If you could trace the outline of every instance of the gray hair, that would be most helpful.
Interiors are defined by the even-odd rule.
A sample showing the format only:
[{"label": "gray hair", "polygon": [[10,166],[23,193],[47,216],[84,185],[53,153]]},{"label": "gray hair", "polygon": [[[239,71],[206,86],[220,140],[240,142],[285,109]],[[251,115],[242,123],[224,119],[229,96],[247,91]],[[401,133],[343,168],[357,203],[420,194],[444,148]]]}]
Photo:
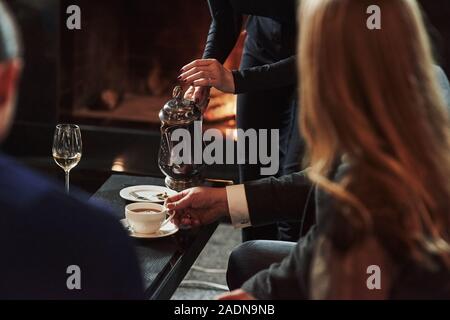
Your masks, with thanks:
[{"label": "gray hair", "polygon": [[20,57],[22,53],[21,44],[18,29],[16,25],[15,21],[12,15],[4,2],[0,0],[0,62],[9,60]]}]

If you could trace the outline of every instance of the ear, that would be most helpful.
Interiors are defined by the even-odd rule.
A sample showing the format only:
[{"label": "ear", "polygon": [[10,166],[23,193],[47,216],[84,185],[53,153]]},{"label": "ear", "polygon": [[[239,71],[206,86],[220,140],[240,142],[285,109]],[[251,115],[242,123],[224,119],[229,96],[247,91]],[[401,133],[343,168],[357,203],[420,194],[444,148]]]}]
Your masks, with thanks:
[{"label": "ear", "polygon": [[22,64],[20,60],[13,60],[8,62],[0,64],[0,110],[4,107],[12,100],[15,95],[20,74]]}]

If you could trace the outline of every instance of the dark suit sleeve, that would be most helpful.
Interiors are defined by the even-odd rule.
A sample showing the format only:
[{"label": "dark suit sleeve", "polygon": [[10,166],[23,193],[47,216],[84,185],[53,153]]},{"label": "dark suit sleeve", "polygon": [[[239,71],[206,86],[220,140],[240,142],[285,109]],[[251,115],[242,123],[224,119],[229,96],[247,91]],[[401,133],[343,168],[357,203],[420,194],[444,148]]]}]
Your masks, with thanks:
[{"label": "dark suit sleeve", "polygon": [[227,0],[231,4],[235,11],[241,14],[265,17],[269,18],[285,23],[290,24],[295,23],[296,19],[297,5],[297,0],[284,0],[280,1],[274,0]]},{"label": "dark suit sleeve", "polygon": [[210,27],[205,49],[203,56],[204,59],[215,59],[223,64],[234,47],[241,31],[243,16],[235,11],[228,0],[209,0],[208,2],[212,20]]},{"label": "dark suit sleeve", "polygon": [[251,222],[253,226],[263,225],[281,221],[296,221],[300,220],[304,212],[308,216],[315,215],[314,191],[311,183],[304,172],[300,172],[277,178],[272,177],[245,183],[245,189]]},{"label": "dark suit sleeve", "polygon": [[307,299],[309,290],[309,273],[310,267],[313,257],[316,233],[316,229],[314,226],[303,239],[300,240],[291,254],[280,263],[273,264],[269,268],[258,273],[242,285],[242,289],[256,298],[262,300],[275,300],[279,299],[288,300],[294,300]]},{"label": "dark suit sleeve", "polygon": [[[314,201],[316,207],[312,210],[317,211],[317,224],[313,226],[305,237],[301,238],[292,253],[280,263],[274,264],[269,268],[255,275],[242,286],[244,290],[259,299],[308,299],[310,290],[310,270],[318,237],[326,232],[328,228],[334,227],[336,214],[335,202],[325,191],[315,188]],[[283,216],[283,210],[291,211],[305,202],[304,194],[310,185],[303,172],[272,180],[258,183],[260,188],[259,200],[260,204],[256,204],[256,195],[250,186],[251,191],[246,193],[249,204],[249,210],[256,208],[262,212],[269,212],[274,209],[274,214]],[[341,181],[349,168],[348,164],[338,166],[332,175],[334,181]],[[258,220],[258,212],[255,211],[251,218]],[[271,201],[275,201],[275,205],[270,205],[266,197]],[[276,205],[278,201],[282,201],[279,210]],[[288,204],[289,200],[294,203],[293,208]],[[266,206],[266,210],[260,210]]]},{"label": "dark suit sleeve", "polygon": [[240,70],[234,70],[233,74],[235,86],[235,93],[238,94],[252,91],[272,89],[296,84],[297,77],[296,64],[296,59],[295,55],[272,64],[268,64],[251,68]]}]

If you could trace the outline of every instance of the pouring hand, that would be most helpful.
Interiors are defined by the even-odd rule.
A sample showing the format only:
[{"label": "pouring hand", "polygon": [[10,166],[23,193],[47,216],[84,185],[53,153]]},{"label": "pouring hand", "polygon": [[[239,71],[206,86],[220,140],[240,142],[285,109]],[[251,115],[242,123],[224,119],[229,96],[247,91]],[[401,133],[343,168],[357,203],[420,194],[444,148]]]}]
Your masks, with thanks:
[{"label": "pouring hand", "polygon": [[194,101],[203,111],[206,111],[209,101],[210,91],[210,87],[200,87],[190,86],[186,92],[185,93],[184,98],[188,100]]},{"label": "pouring hand", "polygon": [[198,59],[184,66],[181,70],[182,74],[177,79],[190,85],[205,87],[214,87],[219,90],[226,93],[234,93],[235,89],[234,80],[232,72],[225,67],[215,59]]}]

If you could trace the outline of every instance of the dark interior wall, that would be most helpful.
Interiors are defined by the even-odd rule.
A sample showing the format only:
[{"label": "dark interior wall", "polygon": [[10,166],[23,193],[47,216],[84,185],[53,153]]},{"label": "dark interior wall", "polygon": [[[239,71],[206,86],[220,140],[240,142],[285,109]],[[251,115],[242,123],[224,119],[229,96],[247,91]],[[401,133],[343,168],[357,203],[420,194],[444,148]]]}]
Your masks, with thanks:
[{"label": "dark interior wall", "polygon": [[60,1],[56,0],[41,0],[37,1],[23,0],[5,0],[18,20],[24,45],[24,56],[25,64],[21,82],[16,119],[18,121],[30,121],[36,123],[56,123],[58,115],[57,109],[58,101],[59,77],[59,17]]},{"label": "dark interior wall", "polygon": [[443,67],[449,77],[450,75],[450,0],[419,0],[426,15],[426,17],[430,26],[430,32],[433,42],[435,50],[435,54],[438,61]]},{"label": "dark interior wall", "polygon": [[61,72],[65,97],[72,93],[72,102],[69,98],[63,107],[68,108],[70,104],[80,107],[91,106],[103,90],[113,90],[120,93],[124,92],[157,96],[170,94],[176,82],[180,67],[193,59],[201,56],[208,30],[210,19],[206,1],[202,0],[171,0],[169,6],[165,1],[133,0],[63,0],[64,6],[76,3],[82,10],[82,30],[74,31],[62,30],[62,41],[61,54],[65,62],[61,65]]},{"label": "dark interior wall", "polygon": [[[124,78],[119,75],[126,71],[137,76],[145,77],[155,59],[161,62],[164,72],[176,74],[177,69],[184,61],[178,57],[186,50],[181,44],[191,37],[197,42],[206,36],[208,19],[204,19],[207,9],[206,0],[172,1],[170,5],[166,1],[152,0],[32,0],[3,0],[9,5],[19,21],[25,45],[25,66],[18,103],[17,121],[28,121],[39,123],[55,124],[59,118],[59,106],[69,104],[71,99],[61,101],[61,95],[65,96],[71,90],[73,73],[61,75],[60,65],[67,66],[75,63],[72,55],[75,49],[74,40],[83,43],[73,37],[88,38],[89,24],[106,28],[99,33],[106,39],[117,37],[118,41],[124,37],[128,38],[128,54],[119,55],[114,54],[123,50],[123,43],[112,41],[112,48],[106,48],[113,53],[97,61],[102,70],[94,71],[105,76],[98,78],[89,76],[89,71],[78,70],[83,76],[83,82],[93,79],[94,83],[108,87],[120,85],[113,82]],[[438,61],[450,76],[450,0],[419,0],[424,9],[430,23]],[[93,8],[82,12],[86,17],[84,28],[80,34],[68,33],[65,27],[65,6],[78,3],[83,8]],[[111,24],[111,15],[118,12],[124,16],[116,25]],[[119,27],[134,19],[133,28],[120,31]],[[204,30],[192,34],[190,26],[200,24]],[[168,26],[179,24],[175,33],[167,34]],[[95,69],[89,59],[82,67],[86,70]],[[90,49],[85,46],[76,53],[83,56]],[[154,53],[154,59],[145,59],[148,51]],[[106,5],[111,8],[109,13],[99,10]],[[149,4],[159,4],[157,13]],[[196,56],[196,51],[202,49],[193,47],[194,51],[187,54]],[[102,37],[91,36],[92,41],[99,41]],[[144,39],[145,46],[138,46],[140,39]],[[114,75],[108,74],[108,67],[113,67],[110,72]],[[141,13],[137,18],[133,17],[136,12]],[[165,53],[158,55],[163,47]],[[203,14],[197,14],[200,7]]]},{"label": "dark interior wall", "polygon": [[[156,66],[170,78],[176,79],[180,67],[189,59],[200,56],[210,20],[206,0],[173,0],[170,5],[161,0],[4,0],[18,20],[25,48],[24,58],[25,66],[22,78],[16,118],[16,122],[26,122],[54,124],[60,119],[61,107],[72,103],[74,98],[83,98],[84,90],[72,90],[88,85],[99,91],[103,89],[115,88],[136,89],[149,78],[149,71]],[[74,3],[82,8],[82,30],[70,31],[65,28],[66,8]]]}]

